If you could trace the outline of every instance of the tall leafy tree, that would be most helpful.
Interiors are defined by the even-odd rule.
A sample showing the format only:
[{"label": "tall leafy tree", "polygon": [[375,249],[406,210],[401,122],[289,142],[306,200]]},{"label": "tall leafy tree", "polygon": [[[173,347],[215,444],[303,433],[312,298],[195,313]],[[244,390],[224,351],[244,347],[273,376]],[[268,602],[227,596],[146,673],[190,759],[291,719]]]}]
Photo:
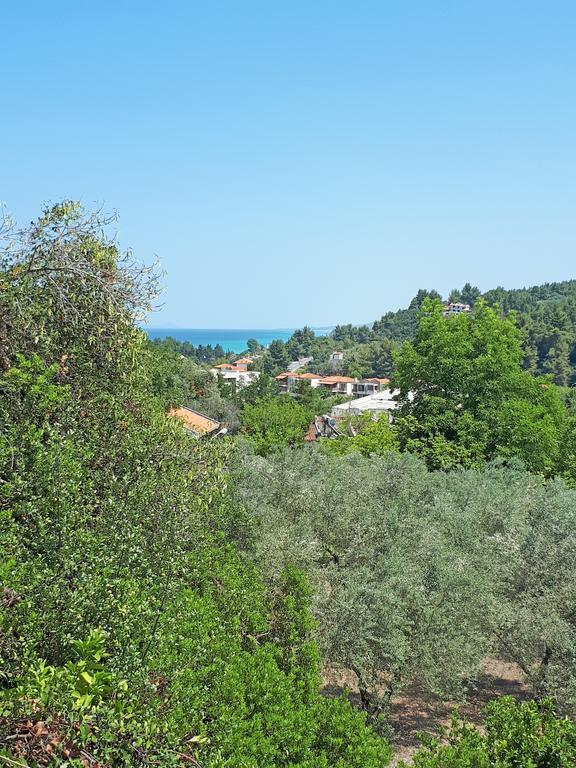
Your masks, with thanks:
[{"label": "tall leafy tree", "polygon": [[281,340],[273,340],[268,347],[267,354],[264,359],[263,368],[264,372],[270,375],[274,375],[279,371],[285,369],[289,361],[289,357],[285,343]]},{"label": "tall leafy tree", "polygon": [[395,383],[401,390],[401,410],[396,422],[402,448],[423,456],[430,467],[478,466],[496,456],[519,456],[532,471],[552,474],[558,464],[565,411],[554,385],[547,381],[534,378],[522,368],[521,336],[512,318],[502,318],[493,310],[480,302],[473,313],[445,318],[440,302],[424,302],[414,342],[406,342],[396,357]]}]

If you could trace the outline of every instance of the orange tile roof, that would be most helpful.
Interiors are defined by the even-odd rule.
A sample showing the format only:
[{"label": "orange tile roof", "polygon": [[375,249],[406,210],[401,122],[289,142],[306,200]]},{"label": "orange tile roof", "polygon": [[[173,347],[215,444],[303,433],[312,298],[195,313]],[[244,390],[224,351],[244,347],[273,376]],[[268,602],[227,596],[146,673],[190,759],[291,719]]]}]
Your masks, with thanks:
[{"label": "orange tile roof", "polygon": [[363,382],[376,383],[389,383],[390,379],[386,378],[371,377],[371,378],[364,379]]},{"label": "orange tile roof", "polygon": [[321,379],[319,383],[325,384],[348,383],[354,383],[356,380],[350,377],[334,375],[335,376],[328,376]]},{"label": "orange tile roof", "polygon": [[320,379],[321,377],[320,375],[315,373],[310,372],[306,372],[308,373],[297,374],[297,378],[304,379],[310,379],[308,380],[316,379]]},{"label": "orange tile roof", "polygon": [[304,442],[315,442],[318,438],[315,422],[314,419],[309,426],[308,430],[304,437]]},{"label": "orange tile roof", "polygon": [[214,366],[214,368],[219,369],[235,370],[235,366],[230,364],[226,364],[225,363]]},{"label": "orange tile roof", "polygon": [[249,358],[242,358],[240,359],[235,361],[236,364],[248,364],[253,363],[253,359]]},{"label": "orange tile roof", "polygon": [[168,415],[178,418],[182,423],[185,429],[200,435],[210,434],[219,428],[220,423],[189,408],[182,407],[172,408],[168,411]]},{"label": "orange tile roof", "polygon": [[282,372],[275,377],[276,380],[282,380],[287,378],[291,376],[292,375],[294,375],[289,372]]}]

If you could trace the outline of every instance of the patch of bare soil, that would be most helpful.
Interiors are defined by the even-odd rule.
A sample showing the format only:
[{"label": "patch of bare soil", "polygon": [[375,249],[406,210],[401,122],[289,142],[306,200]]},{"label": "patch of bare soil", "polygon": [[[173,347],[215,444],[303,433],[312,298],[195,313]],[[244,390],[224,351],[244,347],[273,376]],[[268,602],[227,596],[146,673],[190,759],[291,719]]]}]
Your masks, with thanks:
[{"label": "patch of bare soil", "polygon": [[[438,726],[449,724],[452,711],[456,706],[461,714],[468,722],[478,725],[482,722],[482,711],[488,701],[501,696],[509,695],[519,700],[530,699],[530,692],[524,681],[524,675],[516,664],[509,663],[493,658],[485,659],[478,681],[468,686],[467,700],[463,703],[448,701],[443,701],[416,687],[411,688],[392,700],[390,716],[390,721],[394,734],[392,741],[394,752],[391,768],[403,760],[408,762],[419,745],[417,732],[436,733]],[[356,675],[349,670],[326,670],[324,676],[326,695],[334,695],[346,688],[351,692],[351,698],[356,701],[358,692]]]}]

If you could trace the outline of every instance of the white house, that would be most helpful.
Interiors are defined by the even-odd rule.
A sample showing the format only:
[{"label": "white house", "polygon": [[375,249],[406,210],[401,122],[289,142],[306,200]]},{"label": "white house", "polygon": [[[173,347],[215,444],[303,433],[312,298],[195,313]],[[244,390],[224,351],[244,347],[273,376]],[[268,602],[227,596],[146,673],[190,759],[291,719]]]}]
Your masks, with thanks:
[{"label": "white house", "polygon": [[319,374],[313,373],[301,373],[287,371],[280,374],[275,377],[282,389],[289,392],[296,388],[300,381],[308,381],[311,387],[315,388],[318,387],[322,378]]},{"label": "white house", "polygon": [[237,370],[243,371],[247,371],[250,364],[254,362],[252,358],[242,358],[235,361],[234,364]]},{"label": "white house", "polygon": [[220,364],[211,369],[211,373],[216,377],[220,377],[226,381],[234,382],[238,389],[242,388],[256,381],[260,376],[260,371],[248,371],[247,368],[248,363],[243,360],[236,364]]},{"label": "white house", "polygon": [[351,396],[353,395],[354,389],[355,379],[350,377],[337,375],[332,375],[321,378],[319,382],[319,386],[330,390],[333,394]]},{"label": "white house", "polygon": [[470,312],[471,308],[469,304],[459,303],[446,303],[443,308],[443,316],[449,316],[457,314],[466,313]]},{"label": "white house", "polygon": [[375,377],[360,380],[355,382],[353,386],[353,393],[355,397],[361,397],[371,395],[381,391],[386,388],[389,383],[389,378],[379,378]]}]

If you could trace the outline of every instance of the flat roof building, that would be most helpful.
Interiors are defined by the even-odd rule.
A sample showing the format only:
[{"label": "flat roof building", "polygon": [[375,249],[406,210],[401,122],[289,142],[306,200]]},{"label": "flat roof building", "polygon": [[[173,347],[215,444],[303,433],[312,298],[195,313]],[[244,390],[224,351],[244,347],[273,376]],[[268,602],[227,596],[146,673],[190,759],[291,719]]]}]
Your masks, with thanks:
[{"label": "flat roof building", "polygon": [[350,415],[360,415],[366,412],[381,413],[386,412],[390,412],[396,409],[398,404],[395,398],[399,394],[399,390],[386,389],[364,397],[358,398],[332,407],[331,413],[335,417],[344,417]]}]

